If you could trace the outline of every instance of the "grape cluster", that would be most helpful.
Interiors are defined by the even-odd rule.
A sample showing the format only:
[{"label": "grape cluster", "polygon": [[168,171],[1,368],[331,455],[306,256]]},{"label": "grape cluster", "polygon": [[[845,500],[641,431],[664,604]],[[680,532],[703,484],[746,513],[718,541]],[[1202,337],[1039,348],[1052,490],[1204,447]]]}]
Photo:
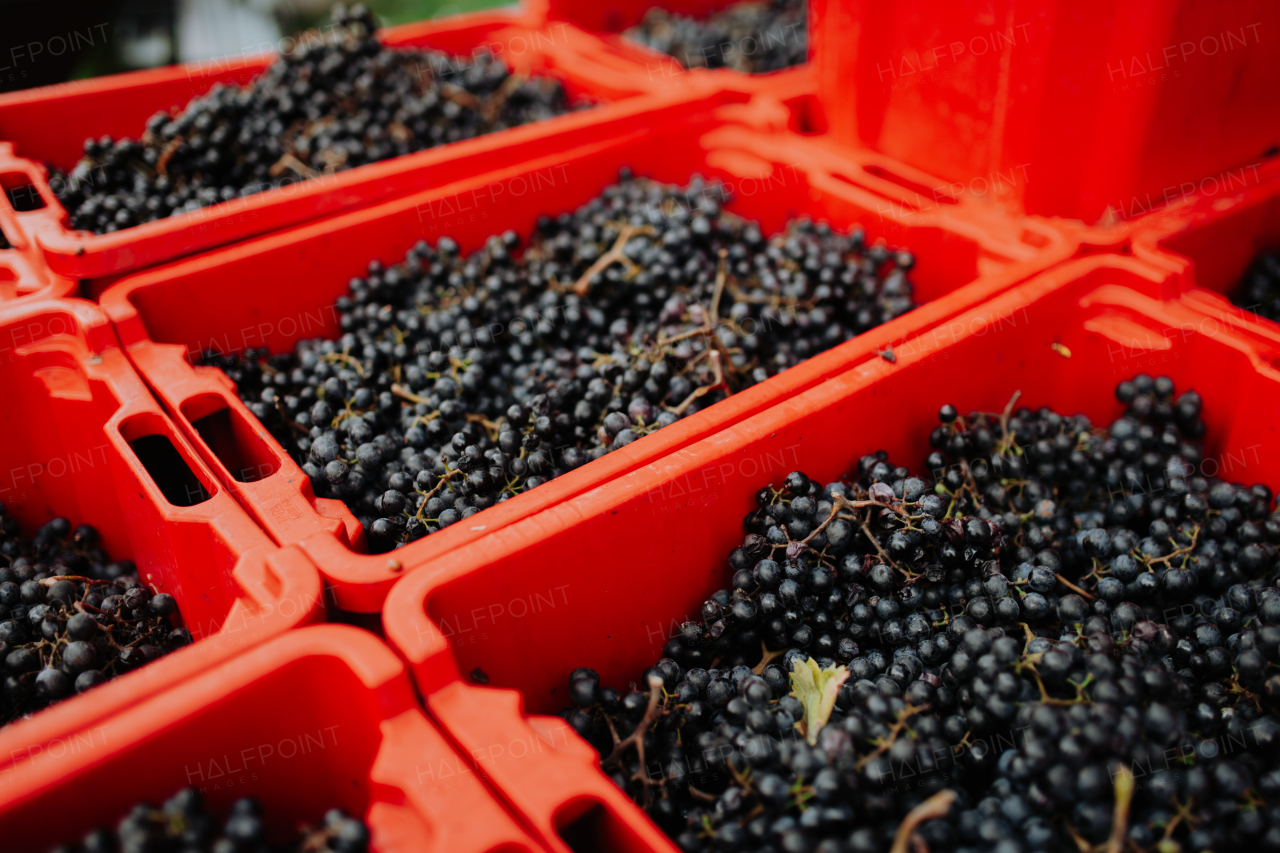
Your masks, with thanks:
[{"label": "grape cluster", "polygon": [[1231,301],[1235,304],[1273,321],[1280,322],[1280,254],[1264,253],[1255,258],[1244,278],[1231,296]]},{"label": "grape cluster", "polygon": [[[1201,401],[1195,391],[1176,396],[1171,380],[1140,375],[1115,390],[1126,412],[1106,429],[1044,409],[961,415],[950,404],[941,408],[924,477],[892,463],[883,451],[860,458],[851,475],[823,486],[798,471],[759,491],[740,546],[728,556],[733,582],[703,603],[701,620],[682,624],[656,663],[626,693],[604,685],[595,670],[579,667],[568,679],[573,706],[561,714],[600,753],[603,767],[684,850],[849,853],[914,849],[1027,853],[1031,851],[1280,849],[1280,516],[1265,485],[1246,487],[1203,476]],[[828,716],[814,715],[801,669],[817,665],[837,691]]]},{"label": "grape cluster", "polygon": [[730,68],[743,73],[765,73],[803,64],[807,58],[807,13],[805,0],[769,0],[769,2],[740,2],[732,4],[700,20],[656,7],[649,9],[641,24],[626,31],[626,36],[651,48],[674,57],[688,68]]},{"label": "grape cluster", "polygon": [[328,810],[320,826],[300,828],[296,841],[283,848],[269,847],[266,842],[266,817],[260,804],[252,798],[243,798],[235,802],[226,821],[219,827],[219,822],[207,809],[200,793],[194,787],[179,790],[160,807],[145,803],[138,804],[120,821],[115,832],[103,829],[91,831],[79,845],[60,845],[52,853],[113,853],[117,851],[143,851],[195,853],[265,853],[269,850],[292,853],[367,853],[370,837],[369,830],[363,822],[337,809]]},{"label": "grape cluster", "polygon": [[343,499],[363,523],[371,551],[383,551],[419,538],[567,472],[911,309],[911,254],[866,243],[860,230],[844,235],[805,220],[767,239],[756,225],[721,211],[722,190],[697,180],[682,190],[627,175],[575,213],[542,219],[523,254],[513,231],[489,238],[483,249],[465,257],[451,239],[416,245],[402,264],[386,267],[376,260],[339,301],[341,339],[300,341],[293,353],[204,354],[203,362],[224,368],[249,408],[298,459],[318,496]]},{"label": "grape cluster", "polygon": [[77,229],[106,233],[261,192],[267,189],[554,116],[568,110],[564,88],[555,79],[512,74],[502,62],[483,52],[468,60],[430,51],[389,49],[378,43],[374,15],[359,4],[348,11],[341,4],[333,8],[334,38],[302,39],[297,49],[283,55],[250,84],[242,88],[218,85],[174,116],[161,111],[148,120],[142,139],[87,139],[83,158],[69,174],[55,173],[50,182]]},{"label": "grape cluster", "polygon": [[0,658],[4,664],[0,711],[0,724],[7,723],[136,668],[192,641],[186,629],[171,627],[170,621],[177,613],[177,603],[170,594],[154,593],[140,582],[131,560],[111,561],[100,546],[98,531],[86,524],[73,529],[67,518],[57,517],[40,528],[32,540],[22,539],[16,519],[5,514],[0,504]]}]

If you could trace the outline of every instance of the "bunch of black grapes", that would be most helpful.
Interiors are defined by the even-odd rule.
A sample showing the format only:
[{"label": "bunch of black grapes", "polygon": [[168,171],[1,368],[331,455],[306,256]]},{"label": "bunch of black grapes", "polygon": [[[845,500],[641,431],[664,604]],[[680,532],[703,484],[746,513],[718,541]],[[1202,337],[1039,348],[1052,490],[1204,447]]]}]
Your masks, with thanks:
[{"label": "bunch of black grapes", "polygon": [[[685,850],[847,853],[913,849],[975,851],[1187,850],[1280,849],[1280,589],[1276,589],[1280,520],[1267,487],[1231,484],[1201,475],[1201,399],[1193,390],[1176,396],[1171,380],[1140,376],[1116,388],[1126,412],[1106,429],[1044,409],[961,415],[950,405],[941,408],[924,477],[892,463],[883,452],[862,457],[848,477],[824,485],[797,471],[758,491],[741,546],[728,555],[733,582],[703,603],[701,620],[683,624],[655,663],[628,692],[608,687],[587,667],[571,673],[568,722],[599,751],[605,771]],[[832,707],[822,713],[804,670],[839,689]]]},{"label": "bunch of black grapes", "polygon": [[172,625],[178,614],[177,601],[168,593],[156,593],[141,583],[131,560],[111,561],[100,545],[98,530],[86,524],[73,529],[67,518],[57,517],[40,528],[32,539],[24,539],[15,518],[6,515],[0,503],[0,659],[4,666],[0,710],[0,724],[9,722],[137,668],[191,642],[189,631]]},{"label": "bunch of black grapes", "polygon": [[320,825],[300,827],[296,840],[284,847],[269,846],[266,841],[268,816],[259,802],[251,798],[243,798],[235,802],[226,821],[221,823],[208,810],[199,791],[185,787],[159,807],[143,802],[135,806],[120,821],[115,831],[100,829],[90,832],[79,845],[64,845],[54,848],[53,853],[114,853],[120,851],[179,851],[185,853],[258,853],[368,853],[370,831],[363,822],[337,809],[328,810]]},{"label": "bunch of black grapes", "polygon": [[737,2],[700,19],[654,7],[649,10],[640,24],[625,31],[628,37],[679,60],[686,68],[730,68],[745,73],[765,73],[803,64],[807,58],[807,10],[805,0],[768,0],[768,2]]},{"label": "bunch of black grapes", "polygon": [[558,80],[514,73],[488,53],[458,59],[439,52],[384,47],[377,38],[377,21],[367,7],[333,8],[333,37],[300,37],[298,48],[283,55],[244,88],[219,84],[175,114],[161,111],[149,119],[141,138],[89,138],[84,144],[84,158],[66,175],[55,170],[49,183],[70,216],[71,227],[102,234],[199,209],[287,184],[556,116],[571,109]]},{"label": "bunch of black grapes", "polygon": [[769,238],[755,225],[721,210],[724,195],[719,186],[696,180],[683,190],[624,174],[622,180],[573,213],[542,219],[523,252],[513,231],[491,237],[481,250],[465,256],[451,239],[416,245],[401,263],[388,267],[375,260],[338,301],[340,339],[300,341],[292,353],[206,353],[203,362],[224,368],[244,402],[301,464],[318,496],[342,499],[362,522],[371,552],[386,551],[435,532],[626,445],[912,309],[911,253],[865,242],[863,232],[840,233],[804,220]]}]

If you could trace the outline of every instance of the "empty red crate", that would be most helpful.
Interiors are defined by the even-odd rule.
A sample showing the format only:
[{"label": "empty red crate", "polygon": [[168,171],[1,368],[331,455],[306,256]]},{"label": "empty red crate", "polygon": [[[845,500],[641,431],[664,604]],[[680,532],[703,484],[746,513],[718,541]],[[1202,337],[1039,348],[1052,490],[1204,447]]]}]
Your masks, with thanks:
[{"label": "empty red crate", "polygon": [[277,548],[220,484],[130,367],[104,314],[89,302],[69,299],[38,301],[0,308],[0,385],[7,398],[0,415],[0,499],[27,536],[58,515],[97,527],[109,556],[135,560],[141,580],[175,596],[182,618],[196,643],[0,730],[0,765],[24,772],[38,765],[51,743],[92,736],[109,716],[268,637],[317,618],[323,610],[320,577],[298,548]]},{"label": "empty red crate", "polygon": [[531,853],[538,848],[487,791],[473,760],[456,752],[421,711],[402,663],[376,637],[347,626],[316,626],[289,633],[235,659],[222,662],[176,689],[155,695],[118,715],[92,741],[44,755],[39,763],[0,774],[0,829],[9,850],[48,850],[60,842],[73,842],[96,827],[113,827],[139,800],[159,804],[182,787],[198,787],[214,814],[223,820],[236,799],[253,796],[263,804],[271,844],[290,841],[297,824],[318,824],[328,808],[340,808],[370,825],[373,853]]},{"label": "empty red crate", "polygon": [[12,154],[0,153],[0,175],[22,172],[37,176],[37,193],[44,207],[25,216],[28,234],[52,270],[74,278],[92,278],[132,270],[395,195],[419,191],[509,163],[514,151],[533,159],[623,128],[644,127],[648,114],[670,99],[636,100],[627,97],[645,91],[636,80],[620,77],[586,58],[579,49],[583,35],[565,24],[538,25],[524,13],[497,10],[390,28],[382,33],[382,40],[390,46],[437,49],[459,56],[488,51],[515,68],[551,76],[563,82],[571,101],[623,99],[622,101],[356,168],[101,236],[68,230],[66,213],[48,186],[36,161],[69,169],[78,159],[86,136],[139,136],[148,117],[158,110],[180,108],[218,83],[243,85],[268,66],[275,54],[260,54],[138,72],[0,95],[0,138],[14,143]]},{"label": "empty red crate", "polygon": [[[1205,475],[1280,486],[1280,460],[1261,449],[1275,442],[1280,423],[1280,372],[1272,363],[1280,346],[1242,326],[1225,328],[1168,296],[1173,276],[1130,257],[1099,255],[1070,261],[980,305],[895,343],[896,364],[866,353],[838,375],[697,443],[433,561],[396,584],[383,610],[387,638],[406,658],[430,712],[460,744],[473,745],[544,722],[520,713],[547,714],[567,705],[567,676],[576,666],[593,666],[606,684],[624,688],[658,658],[674,627],[698,616],[704,598],[731,581],[726,555],[742,541],[741,519],[754,507],[755,490],[798,469],[824,483],[852,470],[859,456],[885,448],[894,462],[921,470],[940,405],[951,402],[961,410],[1001,411],[1017,390],[1020,405],[1085,413],[1102,426],[1122,413],[1113,388],[1120,380],[1142,372],[1172,376],[1179,389],[1195,388],[1203,396],[1207,433]],[[600,797],[620,838],[648,839],[657,831],[637,808],[627,805],[602,773],[583,770],[576,754],[585,744],[572,734],[573,750],[530,763],[490,754],[489,776],[544,835],[555,836],[558,810],[582,797]],[[477,666],[499,690],[466,683]],[[601,849],[644,849],[631,840]]]},{"label": "empty red crate", "polygon": [[[102,305],[114,322],[131,359],[226,486],[280,544],[300,543],[335,589],[337,604],[348,610],[376,612],[392,583],[408,568],[703,437],[821,380],[915,328],[936,323],[1068,256],[1074,248],[1058,231],[1039,221],[967,221],[969,205],[925,213],[893,203],[907,190],[884,177],[894,165],[882,156],[839,161],[784,130],[766,134],[724,122],[724,117],[772,115],[784,126],[788,112],[778,101],[764,97],[714,108],[731,97],[708,98],[700,115],[664,121],[656,115],[650,128],[355,213],[276,234],[124,279],[103,294]],[[729,181],[738,196],[728,208],[776,232],[791,217],[806,215],[845,229],[861,223],[871,240],[883,238],[915,251],[917,297],[930,304],[764,383],[526,494],[485,511],[474,524],[456,525],[387,555],[361,556],[363,530],[339,501],[316,499],[306,476],[243,406],[222,371],[189,366],[203,350],[237,351],[252,346],[288,351],[298,339],[337,335],[334,301],[373,258],[396,263],[417,240],[451,236],[468,252],[508,227],[527,237],[539,215],[573,210],[613,180],[623,164],[641,175],[684,184],[693,173]],[[929,180],[907,169],[912,180]]]},{"label": "empty red crate", "polygon": [[1000,181],[1010,185],[1008,202],[1020,211],[1077,218],[1089,223],[1130,216],[1135,201],[1254,162],[1280,142],[1280,53],[1269,47],[1267,34],[1280,26],[1280,6],[1260,0],[1233,4],[1118,2],[1089,4],[976,0],[898,5],[852,0],[814,0],[812,51],[831,132],[845,144],[872,147],[960,184]]}]

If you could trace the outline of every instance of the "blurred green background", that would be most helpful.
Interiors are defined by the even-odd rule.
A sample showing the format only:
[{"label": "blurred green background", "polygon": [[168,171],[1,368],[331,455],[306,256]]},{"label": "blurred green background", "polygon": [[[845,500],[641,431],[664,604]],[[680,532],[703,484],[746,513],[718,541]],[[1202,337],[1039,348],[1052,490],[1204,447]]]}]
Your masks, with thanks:
[{"label": "blurred green background", "polygon": [[[327,23],[332,0],[0,0],[0,92],[186,61],[257,52],[275,46],[281,38]],[[367,4],[386,26],[510,4],[514,0],[368,0]]]}]

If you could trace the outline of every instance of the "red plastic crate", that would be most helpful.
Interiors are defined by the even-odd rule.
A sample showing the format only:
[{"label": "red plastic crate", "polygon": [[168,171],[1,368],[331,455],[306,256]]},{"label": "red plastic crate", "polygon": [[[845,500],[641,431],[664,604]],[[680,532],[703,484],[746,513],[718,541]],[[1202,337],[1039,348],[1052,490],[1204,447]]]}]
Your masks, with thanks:
[{"label": "red plastic crate", "polygon": [[38,193],[35,186],[43,180],[43,173],[34,164],[19,162],[12,157],[12,144],[0,142],[0,162],[10,166],[0,168],[0,229],[0,304],[12,304],[19,299],[33,300],[70,295],[75,291],[76,282],[47,270],[40,253],[27,231],[34,211],[15,209],[8,192],[13,192],[24,208],[37,203]]},{"label": "red plastic crate", "polygon": [[1022,212],[1078,218],[1090,224],[1127,213],[1134,201],[1253,162],[1280,142],[1280,54],[1267,41],[1280,25],[1280,6],[1261,0],[1227,4],[1117,0],[1091,4],[986,0],[892,4],[856,0],[814,0],[812,51],[831,132],[846,145],[869,146],[958,183],[1000,180],[1010,183],[1009,203]]},{"label": "red plastic crate", "polygon": [[[936,323],[1070,255],[1074,248],[1058,231],[1039,221],[966,221],[967,206],[940,213],[905,212],[892,200],[903,188],[873,174],[893,167],[886,157],[840,162],[783,129],[769,134],[724,122],[728,117],[771,115],[784,127],[789,113],[777,100],[762,98],[712,108],[727,96],[707,101],[705,112],[689,121],[652,121],[652,127],[338,218],[294,229],[126,278],[103,293],[102,306],[115,323],[130,358],[227,487],[280,544],[300,543],[333,587],[342,608],[373,613],[402,571],[657,458],[821,381],[915,328]],[[660,180],[683,183],[694,173],[731,182],[738,196],[727,208],[759,222],[769,234],[800,214],[827,220],[840,229],[862,223],[870,240],[882,238],[915,251],[917,296],[930,304],[749,390],[486,512],[473,524],[454,526],[387,555],[361,556],[362,534],[357,521],[339,501],[314,498],[307,477],[247,411],[220,370],[190,367],[188,361],[213,346],[225,352],[266,345],[273,351],[289,350],[297,339],[337,334],[333,302],[373,258],[396,263],[417,240],[451,236],[468,252],[508,227],[527,237],[540,214],[572,210],[613,181],[621,165]],[[541,181],[547,184],[539,194],[516,192]]]},{"label": "red plastic crate", "polygon": [[[39,765],[53,744],[92,737],[108,717],[162,689],[178,683],[262,640],[319,617],[323,610],[319,573],[297,548],[278,548],[237,504],[166,415],[126,359],[104,314],[88,301],[69,299],[38,301],[0,308],[0,385],[7,399],[0,413],[0,499],[28,536],[56,515],[96,526],[111,557],[134,559],[141,579],[176,597],[183,620],[196,643],[0,730],[0,767],[23,773]],[[132,448],[141,439],[170,444],[181,460],[166,467],[164,473],[188,473],[193,480],[159,486]],[[184,487],[196,481],[209,497],[201,502]]]},{"label": "red plastic crate", "polygon": [[542,24],[516,9],[462,15],[383,30],[382,41],[391,46],[437,49],[459,56],[486,50],[514,67],[561,80],[571,100],[620,101],[329,175],[104,235],[67,230],[67,215],[48,186],[39,163],[49,162],[67,170],[77,162],[86,136],[137,136],[154,111],[180,108],[218,83],[243,85],[268,66],[275,54],[260,54],[149,70],[0,95],[0,138],[14,143],[12,153],[0,152],[0,175],[20,171],[38,177],[37,190],[45,208],[25,215],[29,236],[51,270],[72,278],[94,278],[138,269],[208,248],[391,197],[437,186],[502,166],[514,155],[535,158],[627,128],[644,126],[645,116],[672,98],[642,100],[629,97],[647,91],[637,80],[610,72],[585,56],[584,34],[565,24]]},{"label": "red plastic crate", "polygon": [[[940,405],[951,402],[961,410],[1001,411],[1015,391],[1023,391],[1018,405],[1087,413],[1096,424],[1107,424],[1123,411],[1113,394],[1115,382],[1141,372],[1170,375],[1181,389],[1194,388],[1202,394],[1207,427],[1205,474],[1280,487],[1280,457],[1259,450],[1275,441],[1280,427],[1280,343],[1256,336],[1245,324],[1227,328],[1168,296],[1175,286],[1172,275],[1132,258],[1099,254],[1066,263],[945,322],[913,334],[895,346],[896,364],[867,354],[827,381],[642,468],[435,560],[399,582],[386,601],[384,621],[388,641],[405,657],[432,716],[461,744],[478,744],[543,723],[520,713],[547,714],[567,705],[567,676],[577,665],[594,667],[606,683],[623,689],[662,655],[663,644],[683,620],[698,619],[702,600],[731,581],[725,557],[742,541],[741,519],[753,508],[756,489],[798,468],[823,483],[850,471],[861,455],[885,448],[896,463],[921,468]],[[489,754],[488,772],[503,793],[545,835],[554,835],[557,810],[579,798],[599,796],[611,813],[607,823],[648,839],[658,830],[630,804],[601,772],[583,769],[578,753],[587,746],[574,734],[573,749],[529,763]],[[502,691],[466,683],[476,666]],[[628,567],[643,567],[644,583]]]},{"label": "red plastic crate", "polygon": [[347,626],[317,626],[292,632],[212,668],[178,688],[153,696],[118,715],[93,743],[66,750],[29,767],[0,773],[0,829],[8,850],[48,850],[60,842],[73,842],[97,826],[113,827],[140,799],[158,804],[184,786],[199,787],[213,813],[224,819],[234,801],[248,795],[263,802],[271,844],[286,842],[297,823],[318,824],[327,808],[338,807],[367,821],[376,853],[532,853],[539,848],[485,788],[473,760],[456,752],[422,713],[402,663],[376,637]]},{"label": "red plastic crate", "polygon": [[[705,87],[729,87],[754,92],[798,87],[806,93],[815,93],[816,81],[811,62],[804,65],[762,74],[746,75],[731,69],[687,69],[676,58],[649,48],[622,35],[624,30],[640,23],[649,9],[656,7],[695,18],[704,18],[738,0],[626,0],[604,4],[578,0],[528,0],[524,5],[534,20],[545,21],[548,26],[568,24],[584,32],[579,40],[583,53],[623,81],[642,86],[645,91],[671,93]],[[811,9],[808,32],[813,30]]]}]

